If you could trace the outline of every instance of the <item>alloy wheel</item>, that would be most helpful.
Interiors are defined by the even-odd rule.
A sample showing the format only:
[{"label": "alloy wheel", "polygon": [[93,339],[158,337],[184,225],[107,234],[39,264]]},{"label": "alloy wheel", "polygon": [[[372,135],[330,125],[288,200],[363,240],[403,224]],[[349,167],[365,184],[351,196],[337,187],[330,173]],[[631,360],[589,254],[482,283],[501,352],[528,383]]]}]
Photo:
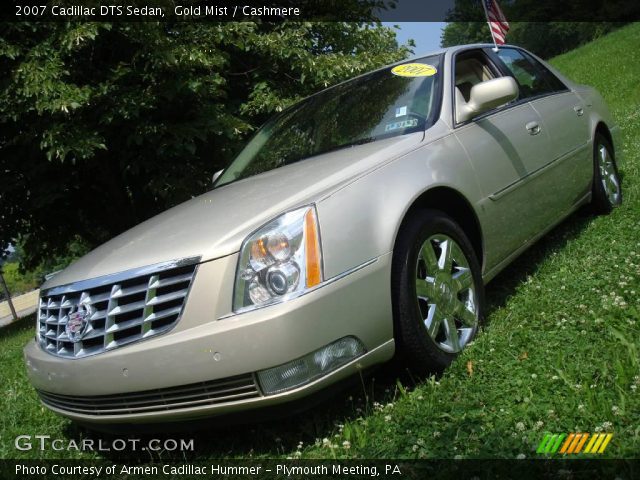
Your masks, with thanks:
[{"label": "alloy wheel", "polygon": [[620,181],[613,159],[605,145],[600,144],[598,147],[598,163],[600,174],[600,178],[603,189],[611,205],[618,205],[620,202]]},{"label": "alloy wheel", "polygon": [[478,325],[479,319],[475,285],[469,263],[460,246],[449,235],[437,234],[428,238],[420,248],[416,266],[416,298],[422,321],[430,337],[441,350],[450,353],[456,353],[462,350],[473,337]]}]

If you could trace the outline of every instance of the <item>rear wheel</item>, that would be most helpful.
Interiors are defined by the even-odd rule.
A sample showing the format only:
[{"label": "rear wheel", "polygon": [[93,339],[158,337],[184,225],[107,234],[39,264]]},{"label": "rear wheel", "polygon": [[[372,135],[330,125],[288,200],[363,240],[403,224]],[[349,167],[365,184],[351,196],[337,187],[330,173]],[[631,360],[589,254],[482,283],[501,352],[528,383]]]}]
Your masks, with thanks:
[{"label": "rear wheel", "polygon": [[402,227],[394,253],[392,285],[395,335],[399,354],[407,361],[409,368],[419,373],[430,373],[447,367],[475,336],[482,319],[484,310],[484,289],[479,265],[474,250],[464,232],[449,216],[434,210],[426,210],[411,217]]},{"label": "rear wheel", "polygon": [[594,180],[592,190],[592,205],[595,212],[599,214],[607,214],[611,212],[614,207],[621,204],[622,198],[621,182],[614,156],[612,147],[608,140],[599,133],[595,135],[594,144]]}]

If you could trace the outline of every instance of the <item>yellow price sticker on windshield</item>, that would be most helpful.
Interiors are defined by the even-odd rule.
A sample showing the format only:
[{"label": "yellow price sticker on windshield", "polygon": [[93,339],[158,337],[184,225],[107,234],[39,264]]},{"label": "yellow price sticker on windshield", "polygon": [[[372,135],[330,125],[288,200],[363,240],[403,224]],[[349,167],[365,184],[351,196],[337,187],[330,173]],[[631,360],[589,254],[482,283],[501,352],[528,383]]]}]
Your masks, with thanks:
[{"label": "yellow price sticker on windshield", "polygon": [[434,75],[437,73],[437,69],[433,66],[428,64],[416,63],[409,63],[394,67],[391,71],[394,75],[405,77],[425,77]]}]

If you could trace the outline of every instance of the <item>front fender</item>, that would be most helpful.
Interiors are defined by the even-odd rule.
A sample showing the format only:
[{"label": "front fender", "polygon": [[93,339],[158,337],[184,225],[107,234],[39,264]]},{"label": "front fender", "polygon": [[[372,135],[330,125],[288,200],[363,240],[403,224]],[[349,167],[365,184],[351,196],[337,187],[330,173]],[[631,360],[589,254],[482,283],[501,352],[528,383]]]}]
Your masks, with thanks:
[{"label": "front fender", "polygon": [[322,240],[325,277],[330,278],[371,259],[392,251],[401,223],[412,204],[427,190],[441,186],[449,187],[461,193],[473,207],[481,198],[481,193],[466,153],[454,135],[445,135],[381,167],[319,202],[317,206]]}]

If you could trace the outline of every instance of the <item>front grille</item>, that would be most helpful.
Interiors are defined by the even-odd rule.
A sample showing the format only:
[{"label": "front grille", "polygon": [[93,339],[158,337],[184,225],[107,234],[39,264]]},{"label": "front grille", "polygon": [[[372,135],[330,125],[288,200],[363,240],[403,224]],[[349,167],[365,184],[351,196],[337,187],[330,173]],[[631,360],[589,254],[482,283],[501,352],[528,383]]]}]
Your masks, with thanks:
[{"label": "front grille", "polygon": [[62,395],[38,390],[40,397],[45,404],[64,411],[83,414],[102,416],[166,411],[192,407],[225,403],[252,398],[260,396],[253,374],[247,374],[218,380],[196,383],[182,386],[113,395],[89,396],[76,396]]},{"label": "front grille", "polygon": [[[38,315],[38,334],[41,347],[52,354],[63,357],[77,358],[96,354],[165,332],[177,322],[180,315],[196,269],[196,263],[160,270],[149,268],[137,270],[102,278],[54,288],[44,292],[40,300]],[[66,329],[71,315],[72,325]]]}]

